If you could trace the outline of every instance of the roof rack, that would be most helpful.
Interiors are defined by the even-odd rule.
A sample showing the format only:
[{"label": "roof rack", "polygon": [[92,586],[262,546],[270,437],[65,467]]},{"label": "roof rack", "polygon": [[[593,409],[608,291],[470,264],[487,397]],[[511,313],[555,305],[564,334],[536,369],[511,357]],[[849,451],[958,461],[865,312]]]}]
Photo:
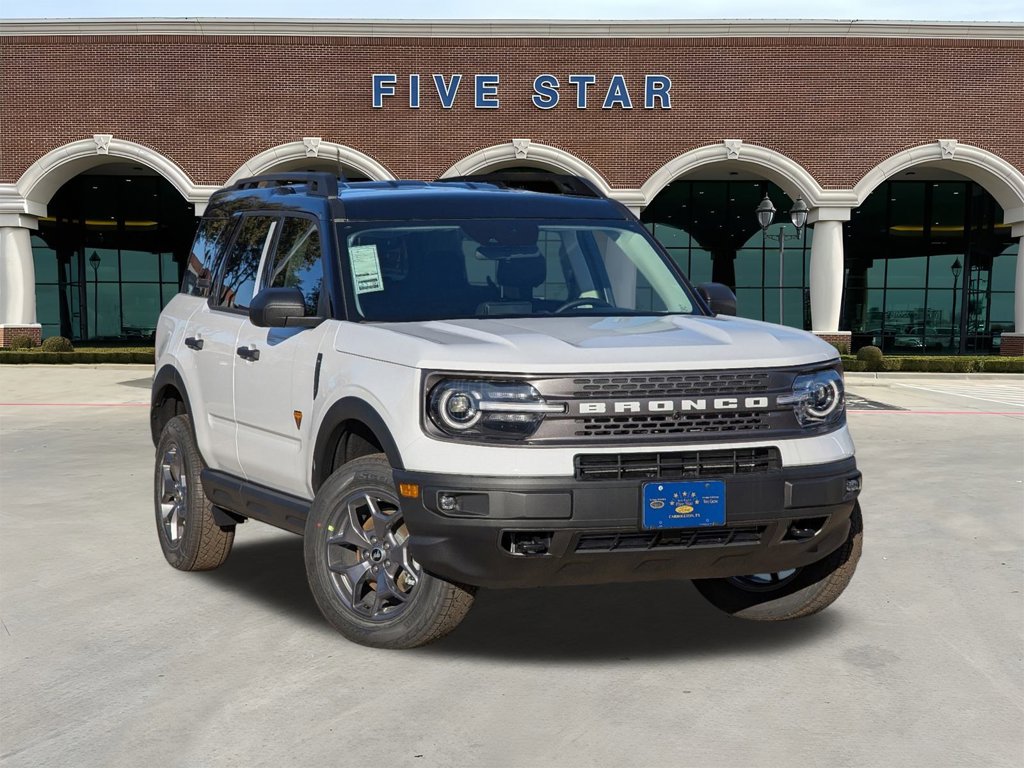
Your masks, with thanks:
[{"label": "roof rack", "polygon": [[583,177],[539,171],[497,171],[491,173],[436,179],[441,182],[484,183],[511,188],[553,194],[603,198],[606,196],[591,182]]},{"label": "roof rack", "polygon": [[294,173],[285,173],[267,174],[240,179],[232,185],[231,190],[246,190],[305,185],[309,194],[327,197],[338,197],[339,181],[337,175],[327,172],[296,172]]}]

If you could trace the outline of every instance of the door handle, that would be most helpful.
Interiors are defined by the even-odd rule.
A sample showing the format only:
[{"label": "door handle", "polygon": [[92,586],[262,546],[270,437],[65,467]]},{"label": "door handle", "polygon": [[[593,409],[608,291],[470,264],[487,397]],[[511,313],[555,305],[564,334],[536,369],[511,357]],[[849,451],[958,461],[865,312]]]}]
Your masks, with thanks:
[{"label": "door handle", "polygon": [[260,353],[258,349],[254,347],[250,348],[250,347],[243,346],[237,348],[236,352],[238,356],[251,361],[258,361],[260,357]]},{"label": "door handle", "polygon": [[202,350],[204,346],[204,340],[200,338],[194,337],[186,337],[184,341],[185,345],[190,348],[198,351]]}]

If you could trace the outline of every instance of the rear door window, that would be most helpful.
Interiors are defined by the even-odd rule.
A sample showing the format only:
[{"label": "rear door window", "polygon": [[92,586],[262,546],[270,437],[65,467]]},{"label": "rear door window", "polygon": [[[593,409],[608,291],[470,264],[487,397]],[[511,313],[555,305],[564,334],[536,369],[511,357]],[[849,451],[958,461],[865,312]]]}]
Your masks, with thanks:
[{"label": "rear door window", "polygon": [[277,218],[257,215],[245,216],[240,226],[239,232],[224,262],[224,271],[212,303],[216,308],[239,310],[247,310],[255,292],[259,277],[259,268],[262,260],[270,250],[279,222]]}]

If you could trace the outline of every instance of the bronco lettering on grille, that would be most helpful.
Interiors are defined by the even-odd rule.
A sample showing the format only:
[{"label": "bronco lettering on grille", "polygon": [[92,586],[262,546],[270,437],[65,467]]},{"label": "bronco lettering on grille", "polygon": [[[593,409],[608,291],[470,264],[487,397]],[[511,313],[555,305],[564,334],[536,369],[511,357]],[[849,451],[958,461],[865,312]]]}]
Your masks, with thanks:
[{"label": "bronco lettering on grille", "polygon": [[755,397],[730,397],[682,399],[634,400],[596,400],[571,403],[570,412],[575,409],[574,415],[582,416],[620,414],[646,414],[700,412],[730,410],[760,410],[769,408],[769,398],[764,396]]}]

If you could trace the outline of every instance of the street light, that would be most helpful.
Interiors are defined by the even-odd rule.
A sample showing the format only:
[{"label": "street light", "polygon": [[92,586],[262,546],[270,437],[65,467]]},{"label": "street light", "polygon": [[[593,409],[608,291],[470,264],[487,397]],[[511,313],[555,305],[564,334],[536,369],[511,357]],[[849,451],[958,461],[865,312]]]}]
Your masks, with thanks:
[{"label": "street light", "polygon": [[94,338],[98,337],[98,270],[101,260],[97,252],[94,250],[88,261],[94,272],[94,304],[93,308],[94,326]]},{"label": "street light", "polygon": [[950,349],[952,351],[955,344],[955,334],[957,325],[956,316],[957,290],[957,283],[962,270],[962,265],[958,257],[951,266],[951,270],[954,279],[953,288],[951,322]]},{"label": "street light", "polygon": [[783,292],[783,276],[785,240],[798,240],[806,223],[809,211],[808,207],[802,198],[798,197],[789,212],[791,222],[796,230],[796,234],[790,235],[785,234],[785,223],[780,224],[777,235],[772,235],[767,232],[767,228],[773,223],[777,211],[767,193],[756,209],[757,219],[766,239],[779,241],[779,325],[784,324]]}]

